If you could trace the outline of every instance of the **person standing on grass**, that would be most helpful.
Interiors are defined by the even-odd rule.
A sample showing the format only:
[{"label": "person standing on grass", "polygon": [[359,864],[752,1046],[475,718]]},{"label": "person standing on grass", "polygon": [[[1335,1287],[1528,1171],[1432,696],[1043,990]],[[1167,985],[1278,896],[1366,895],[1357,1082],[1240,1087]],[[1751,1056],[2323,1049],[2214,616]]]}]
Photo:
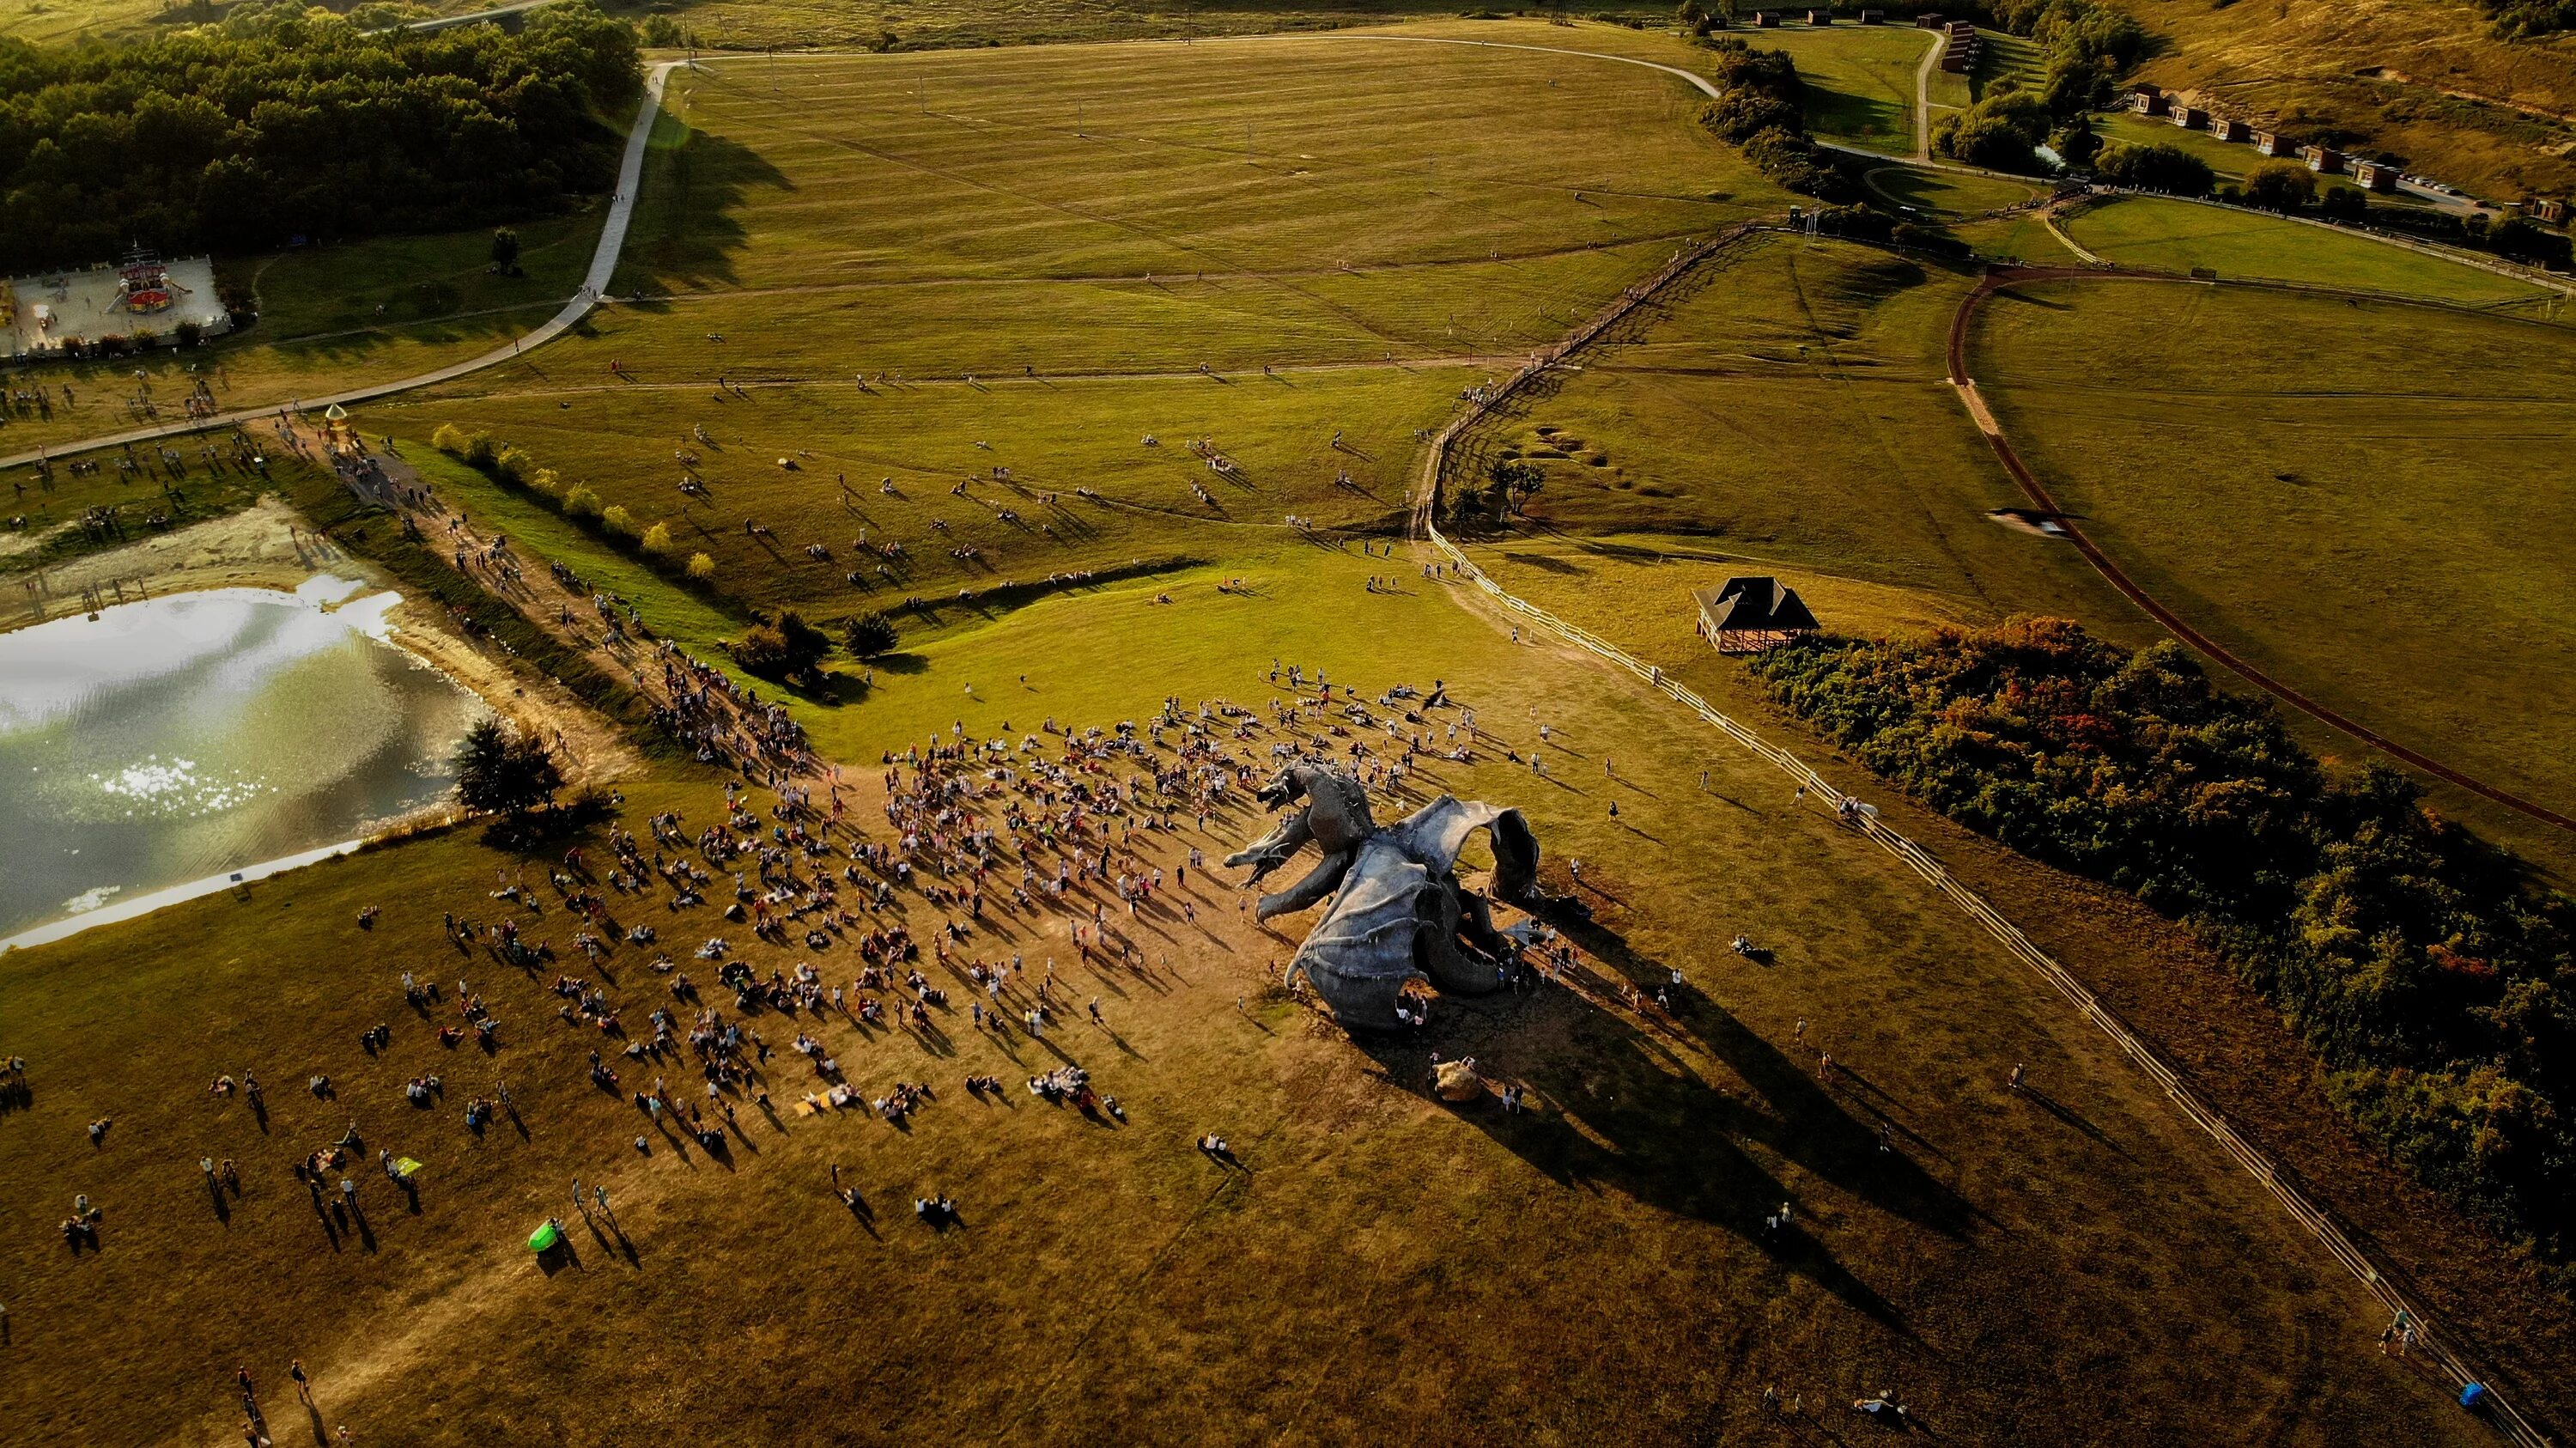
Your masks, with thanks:
[{"label": "person standing on grass", "polygon": [[312,1399],[309,1378],[299,1359],[290,1359],[289,1376],[295,1385],[299,1400],[310,1406]]}]

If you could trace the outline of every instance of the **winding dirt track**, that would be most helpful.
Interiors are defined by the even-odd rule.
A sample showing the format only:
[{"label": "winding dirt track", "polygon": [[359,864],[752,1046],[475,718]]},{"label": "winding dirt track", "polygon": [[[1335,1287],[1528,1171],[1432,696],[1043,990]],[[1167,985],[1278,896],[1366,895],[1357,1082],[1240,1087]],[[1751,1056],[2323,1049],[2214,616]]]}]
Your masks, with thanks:
[{"label": "winding dirt track", "polygon": [[2556,828],[2576,833],[2576,819],[2466,774],[2391,739],[2260,670],[2165,607],[2108,557],[2059,505],[2022,460],[1985,403],[1966,367],[1966,339],[1977,310],[1992,293],[2022,281],[2130,281],[2212,285],[2172,275],[2095,269],[2035,267],[1990,271],[1963,301],[1953,318],[1947,350],[1949,380],[1994,453],[2031,503],[2052,516],[2068,538],[2103,579],[2176,637],[2287,705],[2414,768]]}]

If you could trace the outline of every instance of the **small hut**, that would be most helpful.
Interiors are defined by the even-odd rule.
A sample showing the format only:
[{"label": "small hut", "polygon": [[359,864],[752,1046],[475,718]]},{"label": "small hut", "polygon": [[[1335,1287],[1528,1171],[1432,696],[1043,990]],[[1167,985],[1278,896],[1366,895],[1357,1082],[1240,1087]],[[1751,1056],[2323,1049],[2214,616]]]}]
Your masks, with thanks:
[{"label": "small hut", "polygon": [[1697,629],[1722,654],[1759,652],[1803,634],[1818,631],[1820,624],[1795,591],[1766,575],[1729,578],[1720,588],[1693,591],[1699,615]]}]

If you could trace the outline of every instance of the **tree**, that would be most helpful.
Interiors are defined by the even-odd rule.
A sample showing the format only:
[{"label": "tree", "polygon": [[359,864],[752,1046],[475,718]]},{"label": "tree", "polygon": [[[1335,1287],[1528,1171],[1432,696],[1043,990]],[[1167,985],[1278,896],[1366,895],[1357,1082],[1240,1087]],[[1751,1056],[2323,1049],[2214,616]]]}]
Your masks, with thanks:
[{"label": "tree", "polygon": [[514,736],[495,719],[486,718],[473,725],[453,756],[459,773],[459,798],[469,809],[518,817],[551,803],[564,781],[550,750],[537,739]]},{"label": "tree", "polygon": [[1518,459],[1502,459],[1496,461],[1489,470],[1490,485],[1496,497],[1498,515],[1520,512],[1528,498],[1544,487],[1545,470],[1534,462]]},{"label": "tree", "polygon": [[2303,210],[2315,197],[2317,187],[2314,173],[2302,163],[2284,159],[2272,159],[2256,164],[2245,173],[2242,184],[2245,202],[2255,207],[2290,214]]},{"label": "tree", "polygon": [[520,253],[520,241],[514,229],[502,226],[493,232],[491,240],[492,271],[507,275],[516,274],[518,257]]},{"label": "tree", "polygon": [[2090,167],[2102,147],[2101,139],[2093,129],[2089,116],[2079,115],[2072,119],[2056,137],[2055,148],[2060,158],[2067,166],[2080,169]]},{"label": "tree", "polygon": [[2094,167],[2099,177],[2113,184],[2186,196],[2209,195],[2215,175],[2204,160],[2166,142],[2141,146],[2114,142],[2105,144]]},{"label": "tree", "polygon": [[2567,236],[2548,231],[2525,217],[2512,216],[2492,225],[2487,236],[2488,247],[2501,256],[2558,270],[2568,269],[2571,262],[2571,243]]},{"label": "tree", "polygon": [[741,667],[760,677],[787,680],[813,673],[832,646],[830,638],[791,609],[770,620],[757,623],[728,648]]},{"label": "tree", "polygon": [[851,619],[845,627],[845,641],[851,655],[864,660],[873,660],[893,651],[898,644],[898,633],[892,621],[883,612],[872,612]]}]

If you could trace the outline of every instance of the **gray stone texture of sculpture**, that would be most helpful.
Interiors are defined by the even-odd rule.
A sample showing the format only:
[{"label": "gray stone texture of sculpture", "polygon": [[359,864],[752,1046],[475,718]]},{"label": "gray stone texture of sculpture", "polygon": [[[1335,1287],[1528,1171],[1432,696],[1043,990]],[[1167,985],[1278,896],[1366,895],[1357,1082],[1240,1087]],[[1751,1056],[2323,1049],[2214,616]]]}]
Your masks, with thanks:
[{"label": "gray stone texture of sculpture", "polygon": [[1227,865],[1252,864],[1254,885],[1312,842],[1324,853],[1317,866],[1293,886],[1261,898],[1256,913],[1261,921],[1305,909],[1332,895],[1332,906],[1309,934],[1289,966],[1288,979],[1304,973],[1340,1023],[1351,1028],[1394,1029],[1397,1005],[1408,984],[1425,980],[1443,990],[1477,995],[1501,988],[1511,947],[1494,929],[1484,899],[1463,889],[1453,872],[1456,858],[1473,832],[1490,829],[1496,862],[1491,893],[1507,902],[1533,899],[1539,848],[1520,811],[1441,796],[1393,827],[1375,826],[1363,786],[1348,776],[1321,766],[1300,763],[1284,770],[1257,797],[1275,809],[1307,800],[1264,838],[1227,859]]}]

